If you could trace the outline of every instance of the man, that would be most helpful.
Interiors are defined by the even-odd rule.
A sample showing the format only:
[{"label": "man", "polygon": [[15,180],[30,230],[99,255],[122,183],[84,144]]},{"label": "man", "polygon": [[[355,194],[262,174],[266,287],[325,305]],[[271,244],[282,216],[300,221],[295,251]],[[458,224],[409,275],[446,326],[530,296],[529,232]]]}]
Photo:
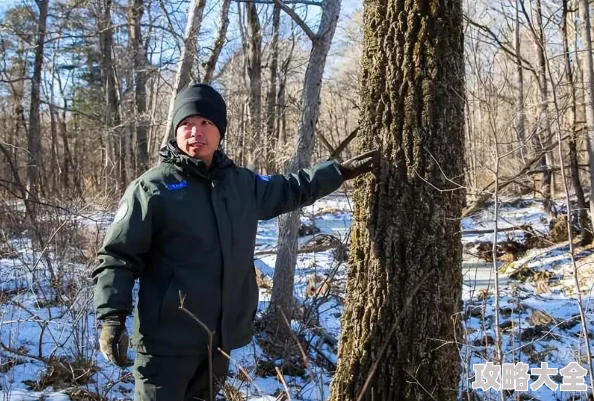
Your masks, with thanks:
[{"label": "man", "polygon": [[[212,399],[209,393],[209,332],[212,333],[212,375],[220,387],[228,373],[228,359],[216,349],[228,351],[247,345],[252,337],[252,325],[258,303],[258,293],[253,262],[253,256],[258,220],[265,220],[310,204],[337,189],[344,181],[371,170],[373,161],[371,153],[342,164],[329,161],[287,176],[277,175],[262,177],[247,169],[236,166],[218,147],[226,132],[227,116],[225,100],[209,85],[193,84],[181,91],[175,99],[171,128],[176,138],[160,151],[162,162],[132,182],[126,190],[112,224],[107,232],[93,273],[97,319],[101,321],[100,349],[107,359],[120,366],[130,366],[127,356],[128,340],[124,319],[132,312],[132,291],[135,281],[139,278],[139,291],[134,313],[133,345],[137,351],[134,366],[135,400],[167,400]],[[199,323],[186,312],[193,314]]]}]

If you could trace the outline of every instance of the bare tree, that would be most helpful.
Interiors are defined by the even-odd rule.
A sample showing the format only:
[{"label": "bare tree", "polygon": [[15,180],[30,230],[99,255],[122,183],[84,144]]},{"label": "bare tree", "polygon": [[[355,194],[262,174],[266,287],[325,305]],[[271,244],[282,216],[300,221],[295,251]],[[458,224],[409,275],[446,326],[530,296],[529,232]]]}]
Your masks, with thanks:
[{"label": "bare tree", "polygon": [[567,74],[567,79],[569,84],[570,102],[569,108],[567,112],[567,117],[570,133],[570,138],[568,142],[570,170],[572,184],[577,200],[579,212],[579,224],[581,232],[582,244],[588,244],[592,242],[592,234],[590,229],[587,229],[588,221],[588,207],[580,180],[578,156],[577,153],[577,138],[578,130],[576,122],[577,108],[577,100],[575,82],[573,68],[571,63],[568,28],[568,0],[563,0],[563,5],[562,34],[563,38],[565,66]]},{"label": "bare tree", "polygon": [[[538,62],[537,75],[540,98],[539,106],[538,129],[537,134],[533,136],[534,140],[535,153],[546,147],[551,143],[552,137],[549,112],[549,97],[547,73],[547,64],[545,54],[545,48],[546,44],[543,25],[542,6],[541,0],[535,0],[534,17],[532,21],[525,8],[523,2],[521,2],[522,7],[525,17],[530,23],[530,28],[533,38]],[[550,219],[552,216],[552,178],[553,174],[550,168],[552,164],[550,152],[546,152],[539,162],[538,168],[542,170],[543,174],[541,187],[541,191],[545,199],[544,205]]]},{"label": "bare tree", "polygon": [[229,24],[229,12],[231,0],[222,0],[218,23],[218,29],[216,37],[214,41],[212,52],[208,60],[204,66],[204,75],[203,82],[207,83],[211,83],[214,77],[215,68],[222,50],[225,43],[227,31]]},{"label": "bare tree", "polygon": [[[123,150],[122,142],[121,140],[118,147],[113,139],[121,135],[120,123],[121,125],[120,102],[117,86],[113,56],[113,41],[112,0],[98,0],[97,20],[98,30],[100,34],[100,45],[102,57],[101,62],[101,69],[102,85],[105,89],[104,106],[104,122],[106,128],[104,132],[104,182],[106,190],[116,189],[116,193],[122,190],[126,184],[125,169],[123,166],[123,158],[119,157],[119,163],[116,159],[117,149]],[[119,179],[115,179],[114,174],[119,171]]]},{"label": "bare tree", "polygon": [[[586,141],[589,160],[590,178],[590,192],[594,187],[594,94],[594,65],[592,53],[591,24],[590,18],[589,3],[587,0],[579,0],[579,12],[582,28],[581,32],[584,49],[582,58],[583,64],[584,90],[584,98],[587,128],[587,136]],[[589,199],[590,205],[590,216],[592,229],[594,230],[594,196],[590,195]]]},{"label": "bare tree", "polygon": [[31,83],[31,95],[29,115],[29,128],[27,132],[28,146],[27,182],[28,194],[31,198],[36,199],[40,190],[40,184],[42,165],[41,131],[40,114],[40,90],[41,84],[44,54],[44,49],[46,33],[46,21],[48,13],[48,6],[49,0],[36,0],[39,12],[37,26],[33,72]]},{"label": "bare tree", "polygon": [[246,15],[248,30],[248,35],[243,39],[247,41],[244,45],[246,60],[247,74],[249,85],[248,95],[249,121],[247,136],[249,142],[248,149],[248,167],[252,169],[258,169],[260,164],[259,161],[261,149],[261,137],[262,83],[262,65],[261,61],[262,49],[262,38],[261,27],[256,6],[253,2],[246,3]]},{"label": "bare tree", "polygon": [[136,117],[133,126],[135,127],[136,139],[136,165],[135,171],[137,174],[144,171],[148,168],[149,161],[148,154],[148,137],[147,118],[146,114],[147,110],[147,93],[146,89],[147,79],[147,68],[148,64],[146,58],[143,45],[141,26],[141,22],[144,12],[144,0],[129,0],[128,15],[128,33],[133,67],[134,81],[134,97]]},{"label": "bare tree", "polygon": [[267,93],[266,102],[266,133],[263,159],[265,170],[274,169],[272,156],[273,150],[277,140],[275,128],[277,120],[278,106],[277,108],[278,71],[279,45],[278,47],[280,24],[280,14],[281,10],[279,5],[275,4],[273,8],[272,21],[272,36],[270,46],[268,66],[270,80]]},{"label": "bare tree", "polygon": [[[311,30],[292,9],[277,0],[277,2],[296,22],[306,33],[312,42],[312,46],[303,83],[303,90],[301,100],[301,111],[299,119],[295,153],[288,163],[288,171],[295,171],[310,165],[314,142],[314,135],[319,113],[319,104],[322,81],[327,56],[334,34],[340,10],[341,0],[327,0],[324,4],[320,22],[316,35]],[[293,310],[293,299],[294,279],[298,242],[298,230],[300,223],[300,210],[279,217],[279,234],[278,249],[273,280],[273,286],[270,305],[267,313],[268,317],[267,330],[274,333],[280,333],[280,339],[290,340],[290,329],[286,324],[284,318],[291,318]]]},{"label": "bare tree", "polygon": [[162,147],[166,145],[167,141],[171,134],[169,127],[172,118],[174,102],[175,98],[179,91],[190,83],[191,72],[196,58],[196,46],[204,11],[206,0],[192,0],[189,5],[187,22],[184,34],[184,42],[181,53],[171,95],[166,129],[164,131],[161,143]]},{"label": "bare tree", "polygon": [[523,78],[524,68],[520,57],[521,49],[520,31],[521,27],[520,20],[520,7],[519,0],[516,0],[515,11],[514,38],[514,47],[516,59],[515,62],[515,78],[516,78],[514,94],[515,94],[515,108],[516,112],[515,121],[515,130],[521,147],[520,154],[523,162],[525,162],[526,151],[525,146],[525,121],[524,98],[524,76]]}]

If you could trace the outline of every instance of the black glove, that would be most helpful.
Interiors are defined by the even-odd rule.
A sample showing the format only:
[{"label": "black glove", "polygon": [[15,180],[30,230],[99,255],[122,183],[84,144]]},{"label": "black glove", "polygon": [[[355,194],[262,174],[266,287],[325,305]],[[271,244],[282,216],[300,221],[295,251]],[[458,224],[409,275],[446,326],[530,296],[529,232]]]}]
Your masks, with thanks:
[{"label": "black glove", "polygon": [[104,319],[99,341],[100,346],[100,350],[107,360],[116,365],[122,367],[128,367],[134,363],[128,359],[127,352],[129,344],[129,338],[125,323],[125,316],[121,315],[108,316]]},{"label": "black glove", "polygon": [[339,168],[344,180],[349,180],[355,178],[360,175],[372,171],[374,165],[380,157],[380,154],[378,150],[374,150],[364,153],[346,161],[339,165]]}]

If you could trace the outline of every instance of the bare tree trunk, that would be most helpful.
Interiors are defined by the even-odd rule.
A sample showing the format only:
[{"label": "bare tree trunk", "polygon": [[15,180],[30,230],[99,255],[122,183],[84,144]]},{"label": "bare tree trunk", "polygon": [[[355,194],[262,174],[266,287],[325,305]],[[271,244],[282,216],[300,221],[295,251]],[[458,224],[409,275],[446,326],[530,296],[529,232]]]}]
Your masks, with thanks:
[{"label": "bare tree trunk", "polygon": [[258,170],[260,166],[261,138],[262,80],[261,56],[262,40],[261,27],[255,3],[246,3],[246,14],[248,29],[247,46],[243,45],[246,49],[247,69],[247,75],[249,79],[249,127],[247,137],[250,143],[248,158],[248,168]]},{"label": "bare tree trunk", "polygon": [[567,25],[568,15],[568,0],[563,0],[563,13],[562,30],[565,60],[565,65],[570,92],[571,101],[569,109],[567,111],[567,116],[570,132],[570,138],[568,142],[569,152],[570,174],[571,174],[572,184],[577,200],[579,212],[579,222],[582,246],[592,242],[592,235],[591,228],[587,226],[589,221],[587,213],[588,207],[586,202],[584,192],[581,185],[578,165],[577,148],[577,128],[576,124],[577,106],[576,90],[573,69],[571,64]]},{"label": "bare tree trunk", "polygon": [[465,178],[471,193],[477,191],[477,168],[476,157],[477,153],[476,146],[474,139],[475,132],[474,128],[474,109],[470,105],[469,101],[465,103],[466,113],[466,122],[465,126],[467,150],[466,155],[467,164]]},{"label": "bare tree trunk", "polygon": [[28,196],[34,199],[38,197],[40,189],[42,155],[41,140],[40,105],[40,88],[41,84],[45,41],[46,33],[46,21],[48,13],[48,6],[49,0],[37,0],[39,12],[36,36],[35,54],[31,84],[31,95],[29,117],[29,128],[27,137],[28,145],[27,182],[28,192]]},{"label": "bare tree trunk", "polygon": [[591,226],[594,231],[594,148],[594,92],[593,88],[594,82],[594,66],[592,52],[591,25],[590,18],[589,5],[587,0],[579,0],[579,12],[582,28],[581,32],[584,51],[582,56],[583,66],[585,107],[587,127],[587,146],[589,162],[590,178],[590,195],[589,197]]},{"label": "bare tree trunk", "polygon": [[136,152],[135,174],[141,173],[148,169],[149,165],[148,156],[148,131],[147,104],[147,94],[146,90],[147,78],[147,62],[142,40],[141,22],[144,12],[144,0],[129,0],[128,19],[128,25],[129,44],[132,55],[135,92],[135,117],[133,126],[135,127],[136,139],[135,147]]},{"label": "bare tree trunk", "polygon": [[[61,174],[60,167],[58,163],[59,158],[58,145],[57,120],[57,114],[58,114],[52,99],[49,103],[50,122],[51,142],[51,160],[50,167],[52,172],[51,177],[51,190],[47,191],[53,195],[62,193],[59,187],[59,178]],[[49,88],[52,90],[54,88]]]},{"label": "bare tree trunk", "polygon": [[229,23],[229,12],[231,0],[223,0],[220,11],[218,25],[219,27],[211,55],[205,66],[205,70],[203,82],[207,83],[211,83],[214,77],[215,68],[226,39],[226,35]]},{"label": "bare tree trunk", "polygon": [[196,57],[196,46],[199,32],[203,17],[204,8],[206,4],[206,0],[192,0],[189,6],[187,23],[184,34],[184,45],[181,52],[180,60],[174,82],[173,89],[171,96],[168,117],[168,123],[162,138],[161,147],[165,146],[172,133],[170,127],[173,112],[174,100],[179,91],[189,84],[191,73]]},{"label": "bare tree trunk", "polygon": [[381,165],[370,175],[356,182],[355,209],[347,287],[338,356],[338,365],[331,387],[330,401],[394,401],[457,400],[460,375],[459,341],[461,332],[459,318],[462,283],[462,248],[459,224],[465,200],[464,178],[464,62],[462,0],[445,2],[437,0],[396,2],[366,0],[364,6],[364,46],[361,89],[361,151],[378,146],[383,156]]},{"label": "bare tree trunk", "polygon": [[287,137],[286,132],[287,128],[286,117],[287,104],[286,95],[286,84],[289,65],[289,60],[285,60],[281,69],[277,100],[276,130],[275,135],[277,145],[276,146],[277,149],[283,149],[287,141]]},{"label": "bare tree trunk", "polygon": [[[536,0],[535,4],[536,24],[533,31],[535,42],[535,49],[537,53],[538,61],[538,77],[540,100],[539,115],[537,127],[539,131],[535,138],[537,142],[537,147],[536,151],[550,144],[552,136],[549,117],[548,103],[549,101],[546,60],[544,47],[545,41],[542,18],[542,11],[541,0]],[[547,152],[544,157],[540,160],[539,166],[543,171],[542,185],[541,190],[544,196],[544,207],[550,218],[552,211],[552,173],[549,168],[551,164],[551,153]]]},{"label": "bare tree trunk", "polygon": [[[98,25],[100,36],[102,60],[101,59],[102,84],[105,91],[104,117],[106,126],[104,142],[105,143],[104,168],[104,178],[105,190],[109,192],[114,191],[119,192],[123,190],[122,185],[126,182],[125,173],[125,169],[123,165],[124,150],[121,145],[122,141],[120,124],[121,120],[119,108],[119,100],[117,90],[117,85],[113,60],[113,33],[111,12],[112,0],[102,0],[102,6],[98,16]],[[119,171],[119,180],[114,179],[114,172]]]},{"label": "bare tree trunk", "polygon": [[520,56],[521,54],[520,27],[521,29],[519,6],[519,0],[516,0],[515,24],[514,35],[514,44],[516,56],[515,69],[516,67],[516,85],[514,89],[515,101],[515,108],[516,114],[514,122],[516,134],[521,147],[520,154],[522,164],[524,164],[526,156],[525,141],[525,122],[524,99],[524,87],[523,68]]},{"label": "bare tree trunk", "polygon": [[275,168],[272,155],[277,144],[275,126],[277,111],[277,85],[279,48],[278,44],[280,24],[280,6],[276,3],[273,9],[272,22],[272,36],[270,46],[269,66],[270,76],[270,82],[267,95],[266,104],[266,138],[267,146],[264,147],[264,153],[265,169],[272,170]]},{"label": "bare tree trunk", "polygon": [[[27,63],[25,57],[25,43],[19,39],[17,54],[21,56],[17,58],[13,61],[13,69],[17,82],[10,85],[13,99],[11,111],[14,118],[14,129],[9,131],[8,144],[18,145],[20,138],[29,137],[24,105],[25,89],[25,79],[27,75]],[[10,161],[14,165],[18,165],[17,158],[17,146],[11,146],[7,151],[10,156]]]},{"label": "bare tree trunk", "polygon": [[[326,0],[324,7],[317,35],[313,37],[309,34],[312,41],[312,47],[304,79],[301,103],[301,110],[297,135],[296,154],[289,160],[288,170],[293,172],[310,165],[314,142],[315,127],[319,116],[319,104],[323,75],[327,56],[334,34],[342,0]],[[268,314],[267,331],[274,333],[278,333],[281,340],[291,341],[290,332],[284,321],[283,314],[291,320],[294,305],[293,294],[295,269],[298,243],[297,238],[300,221],[300,209],[279,217],[279,235],[278,250],[273,281],[273,286]]]},{"label": "bare tree trunk", "polygon": [[62,144],[64,154],[62,172],[62,184],[65,189],[69,186],[70,176],[72,173],[74,186],[77,190],[79,195],[83,194],[79,176],[76,172],[72,155],[68,139],[68,131],[66,122],[67,120],[66,112],[67,108],[67,101],[65,98],[62,116],[60,121]]}]

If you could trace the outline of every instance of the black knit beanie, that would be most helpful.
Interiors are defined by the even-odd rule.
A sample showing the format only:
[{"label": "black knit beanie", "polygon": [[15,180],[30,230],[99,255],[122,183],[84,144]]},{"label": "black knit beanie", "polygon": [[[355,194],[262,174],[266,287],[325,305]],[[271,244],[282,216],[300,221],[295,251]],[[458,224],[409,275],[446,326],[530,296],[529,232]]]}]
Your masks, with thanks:
[{"label": "black knit beanie", "polygon": [[175,98],[172,117],[172,133],[174,136],[178,126],[185,118],[192,116],[201,116],[211,121],[218,129],[222,139],[226,133],[227,119],[226,104],[222,96],[213,88],[206,84],[191,84],[179,92]]}]

